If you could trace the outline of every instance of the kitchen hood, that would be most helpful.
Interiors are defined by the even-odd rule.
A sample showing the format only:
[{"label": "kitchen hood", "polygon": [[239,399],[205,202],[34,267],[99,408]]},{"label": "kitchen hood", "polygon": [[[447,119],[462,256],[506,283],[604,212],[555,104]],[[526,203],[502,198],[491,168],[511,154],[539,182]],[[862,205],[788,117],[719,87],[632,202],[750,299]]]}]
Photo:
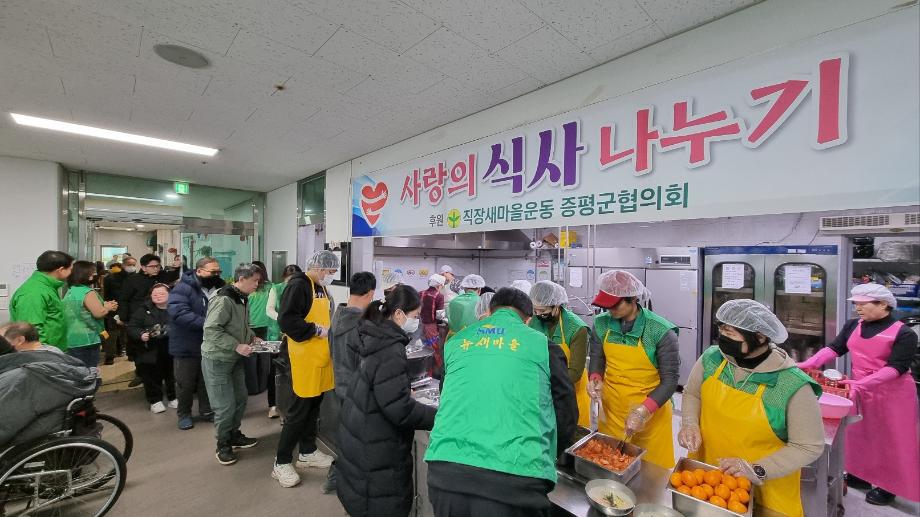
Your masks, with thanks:
[{"label": "kitchen hood", "polygon": [[507,250],[511,251],[524,250],[530,250],[531,237],[519,230],[501,230],[503,231],[480,232],[401,237],[379,237],[374,240],[375,247],[439,249],[446,250]]}]

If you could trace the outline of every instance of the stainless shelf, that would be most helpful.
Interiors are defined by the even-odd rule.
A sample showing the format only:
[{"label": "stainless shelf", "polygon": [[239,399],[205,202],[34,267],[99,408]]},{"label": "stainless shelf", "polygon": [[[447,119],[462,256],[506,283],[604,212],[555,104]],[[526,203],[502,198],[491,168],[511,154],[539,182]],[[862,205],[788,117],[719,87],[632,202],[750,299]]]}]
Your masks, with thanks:
[{"label": "stainless shelf", "polygon": [[887,264],[892,265],[920,265],[920,262],[916,261],[887,261],[877,258],[855,258],[851,260],[855,263]]},{"label": "stainless shelf", "polygon": [[775,294],[778,296],[793,296],[816,297],[825,297],[825,291],[818,291],[810,293],[787,293],[781,290],[777,290]]},{"label": "stainless shelf", "polygon": [[736,289],[726,288],[722,288],[716,287],[718,288],[713,288],[713,291],[717,292],[740,293],[744,293],[753,294],[753,288],[742,288]]},{"label": "stainless shelf", "polygon": [[803,328],[799,328],[787,327],[788,333],[793,334],[802,335],[815,336],[820,337],[824,335],[824,332],[820,330],[815,330]]}]

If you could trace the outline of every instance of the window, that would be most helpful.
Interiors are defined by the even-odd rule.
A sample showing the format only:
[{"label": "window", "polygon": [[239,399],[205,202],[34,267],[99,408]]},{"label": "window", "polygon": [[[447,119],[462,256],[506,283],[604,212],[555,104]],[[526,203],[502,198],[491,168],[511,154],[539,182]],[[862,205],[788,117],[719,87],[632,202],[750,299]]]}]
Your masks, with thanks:
[{"label": "window", "polygon": [[298,215],[298,226],[324,223],[325,216],[325,172],[306,178],[298,183],[298,194],[300,211]]}]

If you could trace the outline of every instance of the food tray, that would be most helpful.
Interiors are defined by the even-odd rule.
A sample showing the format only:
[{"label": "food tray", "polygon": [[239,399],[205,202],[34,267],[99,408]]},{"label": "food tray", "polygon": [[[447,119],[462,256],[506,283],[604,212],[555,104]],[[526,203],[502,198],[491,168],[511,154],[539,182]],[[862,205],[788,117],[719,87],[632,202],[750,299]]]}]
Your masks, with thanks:
[{"label": "food tray", "polygon": [[254,353],[270,353],[275,354],[280,353],[281,341],[262,341],[261,344],[251,344],[253,354]]},{"label": "food tray", "polygon": [[700,468],[707,471],[720,469],[717,467],[687,458],[681,458],[669,475],[666,487],[672,494],[672,507],[676,510],[688,517],[724,517],[733,516],[752,517],[755,500],[754,490],[751,491],[746,513],[740,514],[712,504],[681,493],[672,487],[670,483],[670,478],[673,473],[688,470],[693,470]]},{"label": "food tray", "polygon": [[576,472],[589,480],[598,479],[611,479],[626,484],[637,475],[641,467],[642,457],[647,450],[630,443],[626,443],[623,450],[627,454],[635,458],[625,470],[619,471],[608,469],[575,455],[577,451],[595,437],[613,447],[620,446],[621,440],[598,432],[594,432],[589,434],[564,451],[573,457]]},{"label": "food tray", "polygon": [[[823,375],[823,371],[818,369],[806,369],[805,372],[808,375],[821,385],[822,390],[827,393],[850,399],[849,392],[850,392],[849,385],[840,385],[832,386],[827,383],[829,382]],[[844,374],[843,379],[848,379],[848,377]]]}]

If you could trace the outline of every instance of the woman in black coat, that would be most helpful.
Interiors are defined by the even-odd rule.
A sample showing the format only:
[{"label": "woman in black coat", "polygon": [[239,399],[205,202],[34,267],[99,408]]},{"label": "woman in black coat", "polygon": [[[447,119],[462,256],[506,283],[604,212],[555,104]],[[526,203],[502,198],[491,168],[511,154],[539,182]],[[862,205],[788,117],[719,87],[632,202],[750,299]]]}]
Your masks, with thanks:
[{"label": "woman in black coat", "polygon": [[411,399],[405,347],[419,323],[420,299],[418,292],[409,285],[399,285],[387,295],[383,302],[376,301],[369,306],[359,326],[359,341],[347,344],[359,359],[358,369],[350,383],[343,403],[339,433],[341,453],[336,463],[339,476],[337,491],[339,499],[351,517],[398,517],[408,515],[412,506],[413,494],[412,476],[413,472],[412,446],[415,430],[430,430],[434,424],[435,409]]},{"label": "woman in black coat", "polygon": [[148,299],[131,316],[127,325],[127,332],[136,353],[134,360],[138,375],[142,378],[146,397],[152,413],[161,413],[165,411],[163,400],[164,391],[163,386],[165,382],[165,392],[169,407],[177,408],[176,390],[173,372],[173,362],[168,350],[169,346],[168,332],[170,319],[167,309],[169,287],[164,284],[154,284]]}]

